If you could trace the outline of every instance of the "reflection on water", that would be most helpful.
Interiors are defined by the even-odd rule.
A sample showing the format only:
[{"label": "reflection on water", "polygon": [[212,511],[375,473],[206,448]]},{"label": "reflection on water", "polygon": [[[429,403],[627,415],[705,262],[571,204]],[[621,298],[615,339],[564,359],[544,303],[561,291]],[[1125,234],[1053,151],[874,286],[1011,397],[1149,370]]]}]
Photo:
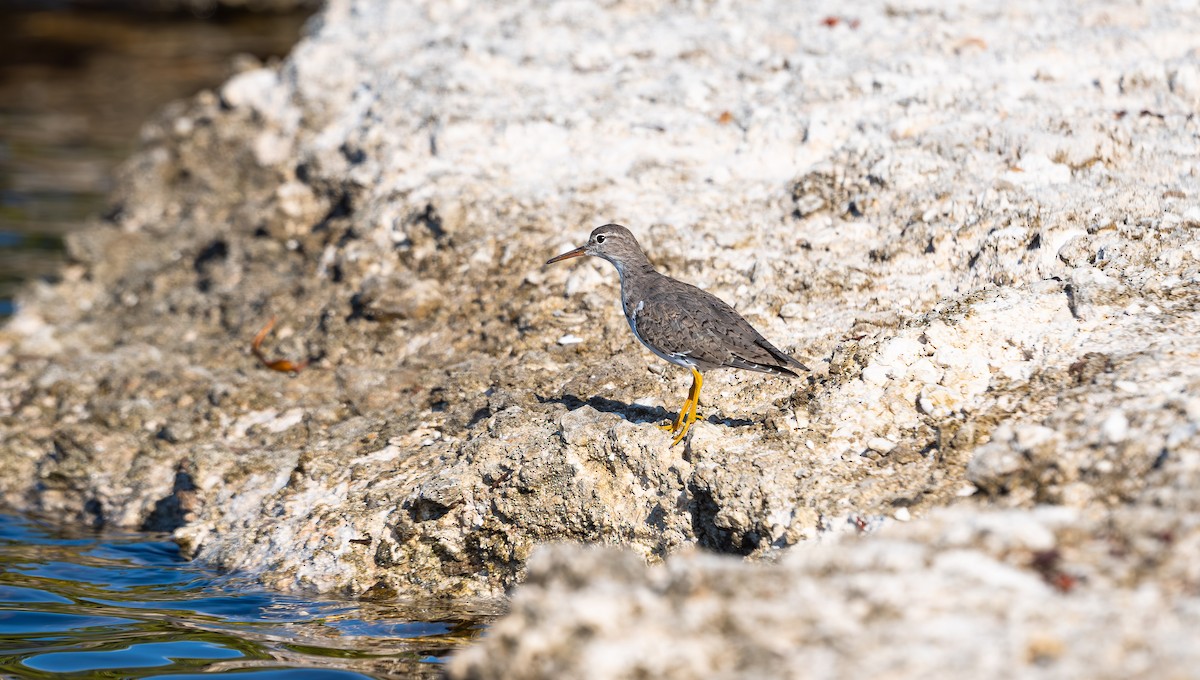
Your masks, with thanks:
[{"label": "reflection on water", "polygon": [[0,318],[12,313],[12,296],[18,283],[52,274],[62,260],[62,237],[102,210],[115,165],[132,151],[141,124],[167,103],[217,85],[232,73],[235,55],[249,55],[262,61],[288,53],[308,15],[230,14],[204,20],[186,15],[164,15],[74,10],[17,10],[0,4]]},{"label": "reflection on water", "polygon": [[308,669],[314,678],[439,677],[441,658],[478,634],[484,620],[496,612],[420,606],[306,598],[265,592],[234,576],[224,576],[182,560],[166,536],[153,534],[68,532],[16,516],[0,514],[0,677],[52,677],[66,673],[81,673],[93,677],[193,677],[180,672],[251,672],[254,679],[306,677],[299,669]]}]

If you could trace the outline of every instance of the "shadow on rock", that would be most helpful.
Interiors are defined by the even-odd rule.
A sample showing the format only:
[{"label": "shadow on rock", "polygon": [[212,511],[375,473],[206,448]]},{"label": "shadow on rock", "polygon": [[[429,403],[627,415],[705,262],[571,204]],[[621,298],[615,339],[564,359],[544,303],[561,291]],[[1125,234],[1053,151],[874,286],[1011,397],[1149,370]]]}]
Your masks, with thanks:
[{"label": "shadow on rock", "polygon": [[[539,403],[548,404],[563,404],[568,410],[573,411],[585,405],[603,413],[615,413],[628,421],[636,423],[652,422],[656,423],[674,419],[674,414],[659,406],[653,407],[627,403],[596,396],[590,398],[586,401],[577,396],[568,394],[560,397],[549,398],[537,396]],[[707,423],[729,427],[749,427],[755,425],[757,421],[745,418],[732,418],[713,414],[704,419]]]},{"label": "shadow on rock", "polygon": [[170,532],[189,523],[194,517],[198,501],[197,487],[191,473],[181,465],[176,472],[171,494],[157,501],[148,517],[139,529],[146,531]]},{"label": "shadow on rock", "polygon": [[595,396],[585,401],[574,395],[567,395],[549,398],[537,396],[539,403],[548,404],[563,404],[570,412],[587,405],[598,411],[606,413],[614,413],[631,422],[637,423],[652,422],[657,422],[673,417],[663,407],[651,407],[634,404],[628,404],[614,400]]},{"label": "shadow on rock", "polygon": [[757,421],[745,418],[738,418],[724,417],[716,414],[712,414],[703,420],[711,424],[734,428],[739,427],[749,427],[755,425]]}]

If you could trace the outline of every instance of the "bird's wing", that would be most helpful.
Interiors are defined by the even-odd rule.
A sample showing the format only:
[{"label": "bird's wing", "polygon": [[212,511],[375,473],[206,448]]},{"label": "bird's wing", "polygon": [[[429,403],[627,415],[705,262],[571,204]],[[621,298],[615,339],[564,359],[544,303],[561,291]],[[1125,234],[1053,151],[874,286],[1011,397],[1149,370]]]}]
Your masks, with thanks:
[{"label": "bird's wing", "polygon": [[661,292],[648,299],[638,302],[633,311],[637,331],[643,341],[661,354],[679,357],[695,363],[702,370],[722,365],[721,356],[713,351],[713,340],[706,330],[703,321],[684,307],[685,302],[677,296]]},{"label": "bird's wing", "polygon": [[643,301],[635,318],[639,334],[649,343],[665,353],[686,356],[703,368],[724,366],[770,373],[795,375],[788,367],[808,370],[802,364],[773,346],[733,309],[718,298],[688,284],[673,281],[650,300]]}]

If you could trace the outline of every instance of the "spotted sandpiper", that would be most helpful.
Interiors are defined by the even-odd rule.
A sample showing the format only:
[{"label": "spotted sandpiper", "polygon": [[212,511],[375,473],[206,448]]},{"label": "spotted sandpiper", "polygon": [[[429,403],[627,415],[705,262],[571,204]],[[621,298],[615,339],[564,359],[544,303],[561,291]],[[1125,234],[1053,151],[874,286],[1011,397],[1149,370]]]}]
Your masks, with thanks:
[{"label": "spotted sandpiper", "polygon": [[548,264],[586,255],[603,258],[615,266],[621,278],[621,297],[624,313],[636,338],[656,355],[667,362],[690,369],[694,381],[675,422],[660,426],[676,435],[671,446],[681,442],[697,418],[696,411],[703,382],[702,371],[725,367],[744,369],[784,376],[798,377],[792,369],[810,370],[800,362],[772,345],[729,305],[703,290],[659,273],[649,261],[634,236],[625,226],[609,224],[594,229],[586,245],[549,259]]}]

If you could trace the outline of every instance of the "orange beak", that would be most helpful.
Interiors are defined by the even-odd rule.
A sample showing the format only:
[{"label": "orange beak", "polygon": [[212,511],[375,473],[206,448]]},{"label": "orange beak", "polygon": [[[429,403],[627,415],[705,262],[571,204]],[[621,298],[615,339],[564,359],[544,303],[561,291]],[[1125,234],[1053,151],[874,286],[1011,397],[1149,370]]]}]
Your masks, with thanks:
[{"label": "orange beak", "polygon": [[546,265],[558,262],[564,260],[586,255],[585,249],[584,247],[580,247],[557,256],[547,261]]}]

